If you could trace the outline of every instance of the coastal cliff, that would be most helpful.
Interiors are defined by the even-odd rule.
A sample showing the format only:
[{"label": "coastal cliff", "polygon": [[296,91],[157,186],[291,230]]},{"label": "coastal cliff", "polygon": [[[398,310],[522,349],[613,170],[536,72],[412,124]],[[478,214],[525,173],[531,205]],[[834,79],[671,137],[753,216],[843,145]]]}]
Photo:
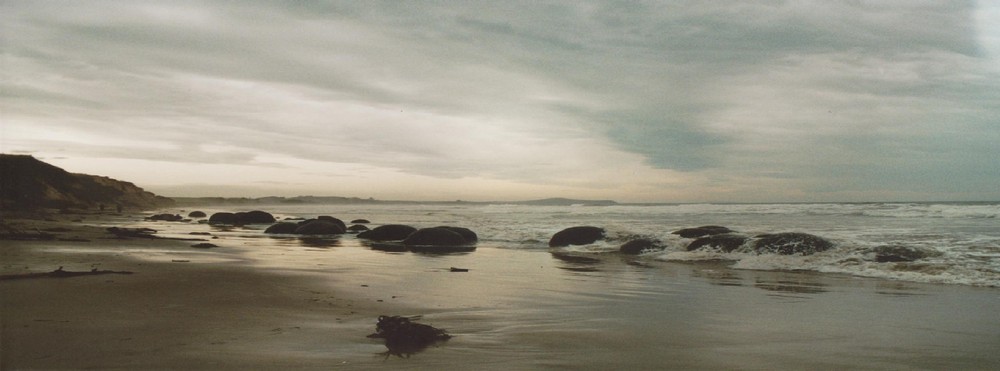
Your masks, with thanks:
[{"label": "coastal cliff", "polygon": [[88,208],[103,205],[110,207],[121,205],[125,207],[146,209],[170,206],[174,203],[172,199],[156,195],[141,188],[132,183],[101,176],[70,173],[60,168],[39,160],[29,155],[18,155],[0,154],[0,208],[7,210],[16,210],[50,208]]}]

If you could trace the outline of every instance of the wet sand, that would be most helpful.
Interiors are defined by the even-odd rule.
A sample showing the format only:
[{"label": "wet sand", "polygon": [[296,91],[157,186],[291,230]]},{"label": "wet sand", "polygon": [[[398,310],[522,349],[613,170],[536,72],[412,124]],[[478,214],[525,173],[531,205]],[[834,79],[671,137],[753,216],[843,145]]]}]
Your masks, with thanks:
[{"label": "wet sand", "polygon": [[[249,265],[239,257],[222,251],[200,251],[189,246],[196,242],[170,240],[114,239],[101,228],[70,222],[35,221],[20,221],[41,228],[66,228],[70,231],[55,233],[61,237],[84,238],[91,242],[55,241],[0,241],[0,275],[48,272],[60,267],[67,271],[113,270],[135,272],[128,275],[113,274],[62,278],[7,279],[0,282],[0,369],[251,369],[326,368],[344,364],[337,355],[345,343],[375,360],[385,346],[366,338],[381,310],[408,313],[401,308],[393,311],[392,304],[352,300],[303,276],[281,274]],[[110,225],[128,223],[136,218],[87,215],[86,224]],[[310,344],[308,350],[295,349],[295,344]],[[151,259],[135,260],[136,255],[147,255]],[[288,337],[296,337],[297,342],[286,343]]]},{"label": "wet sand", "polygon": [[[1000,364],[1000,315],[1000,289],[920,284],[814,273],[737,271],[720,262],[692,264],[644,260],[616,254],[585,254],[540,250],[511,250],[483,244],[473,253],[442,255],[376,251],[350,236],[324,240],[261,236],[259,230],[221,229],[202,225],[139,222],[134,218],[104,220],[87,218],[83,223],[63,223],[91,242],[43,241],[3,241],[1,274],[50,271],[60,266],[73,271],[97,269],[136,272],[132,274],[0,281],[0,296],[3,300],[0,369],[386,369],[675,369],[997,369]],[[455,338],[407,358],[386,357],[381,342],[366,338],[379,314],[424,315],[421,321],[448,330]],[[190,237],[189,231],[209,231],[220,248],[204,250],[191,248],[192,241],[102,239],[100,226],[129,224],[162,228],[165,236]],[[451,272],[450,267],[461,267],[469,272]]]}]

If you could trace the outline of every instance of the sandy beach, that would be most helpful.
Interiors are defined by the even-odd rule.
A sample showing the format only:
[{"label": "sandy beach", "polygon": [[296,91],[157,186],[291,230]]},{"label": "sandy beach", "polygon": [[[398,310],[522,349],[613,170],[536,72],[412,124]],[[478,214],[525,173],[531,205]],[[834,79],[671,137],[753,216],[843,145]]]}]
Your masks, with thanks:
[{"label": "sandy beach", "polygon": [[[58,268],[73,272],[100,271],[133,272],[62,278],[3,279],[0,283],[2,319],[0,369],[385,369],[613,369],[997,369],[1000,359],[994,350],[1000,343],[1000,320],[992,309],[1000,305],[1000,293],[994,288],[914,283],[810,272],[734,270],[722,262],[682,263],[638,259],[616,254],[506,249],[482,242],[476,252],[445,255],[376,250],[350,235],[320,240],[262,235],[259,227],[221,228],[202,224],[142,221],[142,215],[54,215],[45,220],[6,220],[27,230],[57,230],[54,241],[2,241],[0,273],[6,276],[50,272]],[[366,338],[380,315],[424,316],[420,321],[448,330],[455,338],[406,358],[388,355],[381,340]],[[104,229],[111,226],[160,228],[158,235],[173,238],[203,238],[220,247],[209,249],[192,248],[197,241],[162,239],[116,239]]]},{"label": "sandy beach", "polygon": [[[60,278],[9,279],[0,281],[2,323],[0,369],[250,369],[327,368],[340,364],[335,354],[345,346],[371,350],[372,354],[386,350],[380,343],[364,337],[374,329],[374,321],[381,312],[406,313],[391,303],[350,299],[300,276],[278,274],[247,265],[239,257],[189,248],[193,241],[117,239],[93,224],[124,224],[135,220],[136,216],[91,215],[56,215],[58,219],[86,218],[84,222],[27,220],[16,221],[40,229],[65,228],[69,231],[55,233],[62,238],[86,239],[90,241],[1,241],[2,275],[48,272],[61,267],[67,271],[113,270],[135,272],[127,275],[114,274]],[[330,348],[323,358],[295,356],[298,350],[285,341],[292,332],[299,342]],[[136,251],[154,252],[151,259],[135,260]]]}]

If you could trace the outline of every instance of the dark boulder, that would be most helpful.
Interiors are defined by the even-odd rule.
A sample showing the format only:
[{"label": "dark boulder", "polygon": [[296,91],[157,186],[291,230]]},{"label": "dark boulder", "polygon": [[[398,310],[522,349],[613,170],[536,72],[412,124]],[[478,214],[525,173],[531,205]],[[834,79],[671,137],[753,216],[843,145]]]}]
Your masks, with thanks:
[{"label": "dark boulder", "polygon": [[875,260],[878,262],[908,262],[940,255],[941,253],[933,250],[922,248],[898,245],[885,245],[876,247],[872,249],[875,254]]},{"label": "dark boulder", "polygon": [[821,237],[804,233],[788,232],[790,233],[763,234],[756,236],[752,246],[753,250],[758,253],[775,253],[783,255],[810,255],[814,253],[827,250],[833,247],[833,243]]},{"label": "dark boulder", "polygon": [[369,220],[365,219],[357,219],[353,220],[349,223],[356,224],[369,224],[370,222]]},{"label": "dark boulder", "polygon": [[585,245],[590,244],[605,238],[605,232],[603,228],[588,226],[577,226],[568,228],[554,234],[549,241],[549,247],[562,247],[572,245]]},{"label": "dark boulder", "polygon": [[165,213],[166,214],[158,214],[148,217],[149,220],[158,221],[181,221],[184,219],[181,215]]},{"label": "dark boulder", "polygon": [[242,225],[249,224],[267,224],[274,223],[276,220],[273,215],[267,212],[262,211],[258,210],[241,213],[237,213],[238,219],[237,223]]},{"label": "dark boulder", "polygon": [[209,224],[224,224],[233,225],[238,224],[238,219],[235,213],[225,212],[218,212],[211,215],[209,219]]},{"label": "dark boulder", "polygon": [[376,332],[367,336],[369,338],[380,338],[385,339],[385,345],[388,349],[387,355],[395,355],[399,357],[407,357],[426,348],[431,345],[448,340],[451,336],[445,330],[414,322],[418,317],[386,316],[378,316],[378,321],[376,325]]},{"label": "dark boulder", "polygon": [[663,250],[666,248],[661,241],[653,239],[641,238],[633,240],[627,242],[620,247],[619,251],[624,254],[637,255],[646,252]]},{"label": "dark boulder", "polygon": [[683,238],[696,238],[709,235],[713,235],[734,232],[727,227],[719,226],[699,226],[701,227],[687,228],[681,229],[671,233],[678,235]]},{"label": "dark boulder", "polygon": [[347,225],[341,220],[332,216],[322,215],[323,216],[319,216],[315,219],[331,222],[338,225],[342,229],[346,231],[347,229]]},{"label": "dark boulder", "polygon": [[264,233],[269,234],[291,234],[295,233],[295,230],[299,227],[299,223],[281,222],[272,225],[266,229],[265,229]]},{"label": "dark boulder", "polygon": [[335,223],[325,220],[314,219],[299,224],[293,233],[297,234],[320,235],[325,235],[342,234],[346,232],[341,226]]},{"label": "dark boulder", "polygon": [[687,251],[702,250],[712,249],[728,253],[740,248],[749,238],[743,235],[731,233],[722,233],[724,234],[719,234],[701,237],[691,242],[687,247]]},{"label": "dark boulder", "polygon": [[193,211],[188,214],[188,217],[195,218],[203,218],[207,216],[206,213],[205,213],[201,211]]},{"label": "dark boulder", "polygon": [[409,246],[456,246],[465,245],[470,243],[460,234],[451,230],[443,228],[425,228],[415,231],[403,240],[403,244]]},{"label": "dark boulder", "polygon": [[198,248],[203,248],[203,249],[219,247],[217,245],[209,243],[199,243],[191,246],[191,247]]},{"label": "dark boulder", "polygon": [[367,227],[368,226],[358,224],[354,224],[347,228],[347,231],[351,233],[357,233],[367,231],[371,229]]},{"label": "dark boulder", "polygon": [[478,235],[473,231],[467,228],[461,227],[444,226],[440,226],[436,228],[446,229],[459,234],[469,243],[474,243],[478,241]]},{"label": "dark boulder", "polygon": [[358,234],[356,237],[375,241],[400,241],[406,239],[409,235],[418,229],[407,225],[391,224],[377,227],[373,229]]}]

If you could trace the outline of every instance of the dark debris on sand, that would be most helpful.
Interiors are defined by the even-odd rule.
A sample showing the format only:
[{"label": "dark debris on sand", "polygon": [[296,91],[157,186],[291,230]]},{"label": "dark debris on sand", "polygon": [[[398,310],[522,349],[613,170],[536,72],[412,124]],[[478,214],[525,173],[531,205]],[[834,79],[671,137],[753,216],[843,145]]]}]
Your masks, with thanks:
[{"label": "dark debris on sand", "polygon": [[387,316],[383,315],[378,317],[375,333],[368,335],[369,338],[380,338],[385,339],[385,344],[388,349],[386,356],[394,355],[401,358],[406,358],[415,353],[419,352],[432,345],[452,338],[445,330],[436,328],[429,325],[413,322],[421,317]]}]

